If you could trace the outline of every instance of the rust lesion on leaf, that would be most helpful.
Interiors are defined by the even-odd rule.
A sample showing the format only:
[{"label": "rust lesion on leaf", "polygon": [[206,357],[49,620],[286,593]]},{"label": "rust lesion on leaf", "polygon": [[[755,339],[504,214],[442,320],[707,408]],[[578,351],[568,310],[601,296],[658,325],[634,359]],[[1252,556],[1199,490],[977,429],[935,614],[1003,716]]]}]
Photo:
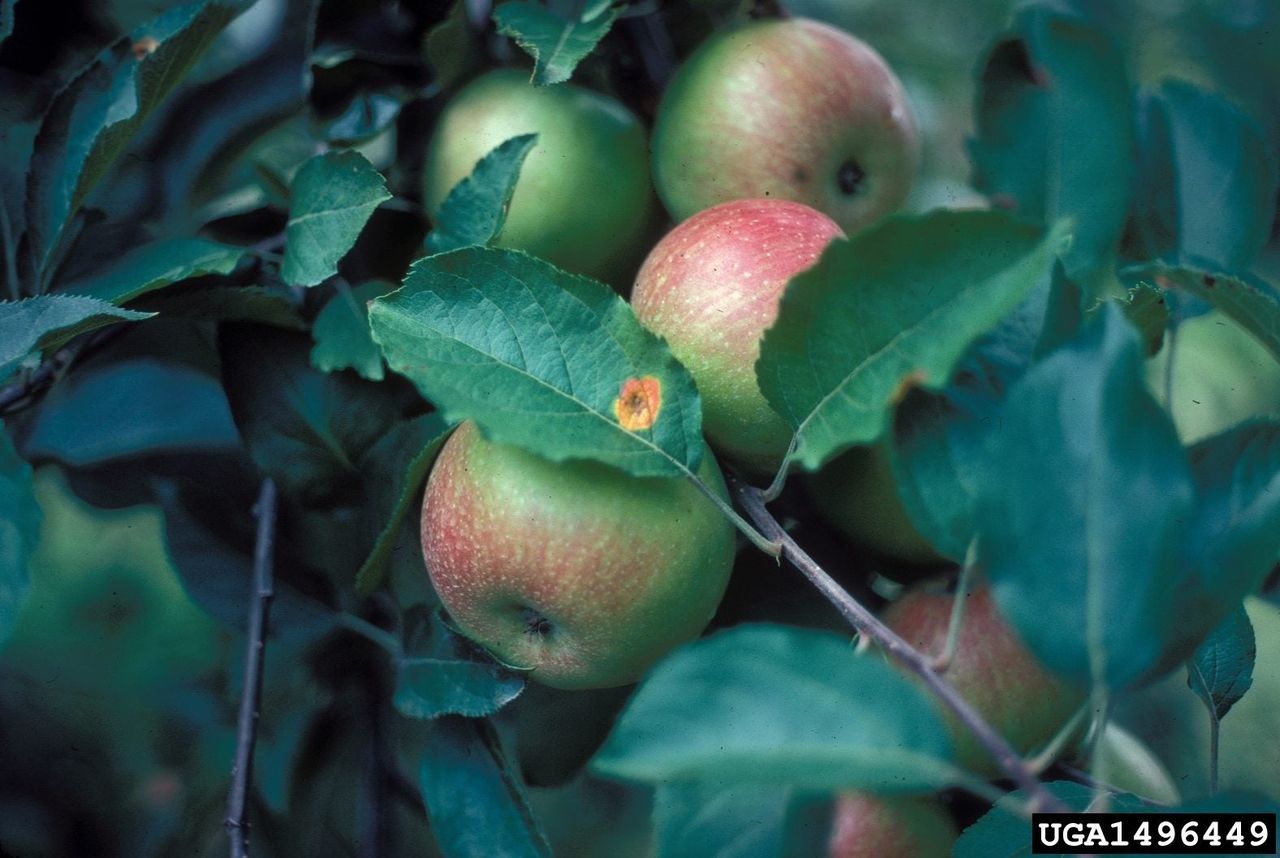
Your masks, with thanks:
[{"label": "rust lesion on leaf", "polygon": [[144,36],[132,44],[131,49],[133,55],[136,60],[141,61],[154,52],[159,46],[159,41],[153,37],[149,36]]},{"label": "rust lesion on leaf", "polygon": [[657,420],[662,401],[661,382],[655,376],[646,376],[638,378],[628,378],[623,382],[619,396],[613,404],[613,410],[619,424],[625,429],[633,432],[650,428]]}]

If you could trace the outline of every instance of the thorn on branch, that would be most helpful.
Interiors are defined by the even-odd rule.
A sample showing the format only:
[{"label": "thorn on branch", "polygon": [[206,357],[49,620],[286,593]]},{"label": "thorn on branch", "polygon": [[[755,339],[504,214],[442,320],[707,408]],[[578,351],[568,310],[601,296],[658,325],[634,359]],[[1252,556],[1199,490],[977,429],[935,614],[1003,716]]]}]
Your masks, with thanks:
[{"label": "thorn on branch", "polygon": [[262,677],[270,604],[274,594],[273,555],[276,519],[277,494],[274,482],[268,478],[263,483],[254,511],[258,521],[253,566],[253,574],[246,641],[244,682],[237,722],[237,739],[227,814],[224,825],[230,840],[230,855],[234,858],[248,858],[249,826],[247,816],[248,796],[252,779],[252,768],[262,688]]}]

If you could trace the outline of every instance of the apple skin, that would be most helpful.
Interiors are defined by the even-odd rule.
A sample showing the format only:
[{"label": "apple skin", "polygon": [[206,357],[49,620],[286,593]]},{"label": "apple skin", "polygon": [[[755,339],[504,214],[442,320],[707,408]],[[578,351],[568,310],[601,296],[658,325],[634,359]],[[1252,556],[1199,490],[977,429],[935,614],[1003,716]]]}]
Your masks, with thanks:
[{"label": "apple skin", "polygon": [[920,148],[916,123],[901,83],[876,51],[848,33],[817,21],[796,18],[755,22],[711,36],[678,71],[663,95],[653,132],[653,168],[658,193],[672,217],[679,221],[701,210],[729,200],[766,197],[801,202],[828,214],[849,234],[899,207],[906,200],[919,166]]},{"label": "apple skin", "polygon": [[772,409],[759,389],[755,369],[763,333],[775,322],[787,281],[816,262],[830,241],[843,235],[834,221],[812,208],[785,200],[735,200],[702,211],[677,226],[654,247],[640,268],[630,299],[641,324],[666,339],[673,353],[692,373],[704,405],[704,431],[713,446],[731,460],[756,472],[769,472],[781,462],[794,430]]},{"label": "apple skin", "polygon": [[646,132],[637,117],[611,96],[567,84],[537,88],[529,83],[527,73],[512,69],[498,69],[480,76],[458,92],[442,112],[426,156],[424,204],[433,219],[453,186],[471,173],[477,161],[502,142],[518,135],[536,132],[540,136],[524,161],[497,246],[523,250],[570,271],[625,285],[651,241],[658,206],[651,187]]},{"label": "apple skin", "polygon": [[[1260,342],[1217,310],[1181,322],[1173,337],[1173,402],[1170,410],[1184,444],[1194,443],[1254,417],[1280,416],[1280,364]],[[1169,363],[1171,337],[1167,336],[1162,350],[1147,363],[1148,383],[1159,400],[1164,402],[1165,370]]]},{"label": "apple skin", "polygon": [[[1021,754],[1039,750],[1058,733],[1086,698],[1084,691],[1061,681],[1039,663],[1000,615],[987,585],[971,590],[966,603],[957,649],[943,676],[977,712]],[[932,656],[943,653],[954,595],[920,587],[910,590],[886,609],[883,618],[887,625],[918,650]],[[944,712],[956,751],[956,761],[962,766],[980,775],[995,776],[1001,771],[972,734],[948,710]]]},{"label": "apple skin", "polygon": [[938,801],[932,798],[898,796],[888,797],[862,792],[844,792],[837,797],[831,836],[828,846],[828,858],[949,858],[958,833],[950,816]]},{"label": "apple skin", "polygon": [[892,567],[882,570],[887,577],[909,583],[932,574],[944,560],[915,528],[898,495],[887,438],[875,445],[854,448],[839,455],[806,480],[809,493],[821,518],[849,539],[867,546],[878,553],[908,564],[911,568]]},{"label": "apple skin", "polygon": [[[686,479],[634,478],[594,462],[551,462],[519,449],[486,441],[473,423],[462,423],[443,447],[428,479],[422,513],[422,539],[425,563],[441,601],[460,630],[508,664],[531,669],[531,679],[563,689],[602,688],[632,683],[669,650],[695,637],[711,619],[727,585],[734,552],[734,531],[725,517]],[[708,450],[698,475],[719,494],[727,497],[722,477]]]}]

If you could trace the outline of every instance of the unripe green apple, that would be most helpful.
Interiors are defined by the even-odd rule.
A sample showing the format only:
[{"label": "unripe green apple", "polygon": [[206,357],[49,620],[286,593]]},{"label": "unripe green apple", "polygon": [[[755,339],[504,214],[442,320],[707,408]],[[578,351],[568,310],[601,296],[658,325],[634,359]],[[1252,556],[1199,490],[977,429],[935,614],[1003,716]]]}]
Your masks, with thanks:
[{"label": "unripe green apple", "polygon": [[899,207],[907,197],[918,168],[920,150],[915,120],[899,80],[875,50],[846,32],[813,20],[793,19],[755,22],[711,36],[681,67],[663,95],[653,134],[654,176],[658,192],[671,215],[678,221],[712,205],[735,199],[768,197],[802,202],[831,216],[849,234]]},{"label": "unripe green apple", "polygon": [[[459,629],[508,664],[531,669],[531,678],[557,688],[601,688],[631,683],[670,649],[695,637],[709,621],[726,587],[734,553],[734,533],[726,518],[686,479],[637,478],[595,462],[552,462],[517,448],[488,442],[470,422],[460,425],[442,448],[426,486],[421,531],[425,563],[440,599]],[[698,476],[724,496],[723,477],[707,450]]]},{"label": "unripe green apple", "polygon": [[[1017,752],[1026,754],[1042,748],[1065,725],[1085,699],[1085,694],[1054,676],[1039,663],[1000,614],[986,585],[973,590],[967,598],[958,643],[953,657],[942,676]],[[954,596],[947,593],[916,587],[889,606],[884,615],[885,623],[915,648],[931,656],[941,654],[945,647]],[[947,709],[945,713],[960,765],[979,774],[994,776],[999,769],[973,735]]]},{"label": "unripe green apple", "polygon": [[497,245],[527,251],[567,270],[625,284],[648,245],[657,208],[650,183],[647,143],[642,123],[624,105],[609,96],[569,84],[541,87],[530,85],[526,72],[501,68],[485,74],[466,85],[444,109],[430,143],[425,166],[425,205],[433,218],[451,189],[471,172],[478,160],[506,139],[535,132],[539,139],[524,161]]},{"label": "unripe green apple", "polygon": [[734,461],[760,473],[778,467],[794,431],[771,407],[759,389],[755,371],[762,336],[777,317],[781,297],[790,278],[813,265],[831,240],[842,234],[838,226],[824,214],[798,203],[761,199],[733,201],[702,211],[677,226],[654,247],[640,269],[631,297],[633,309],[643,325],[666,339],[673,353],[692,373],[704,405],[704,431],[715,448]]},{"label": "unripe green apple", "polygon": [[1172,343],[1172,403],[1170,410],[1184,443],[1194,443],[1251,418],[1265,416],[1280,416],[1280,363],[1257,339],[1217,310],[1182,322],[1171,337],[1167,335],[1161,351],[1147,363],[1148,382],[1158,398],[1163,402]]},{"label": "unripe green apple", "polygon": [[828,847],[828,858],[948,858],[958,834],[951,817],[937,800],[923,797],[883,796],[862,792],[846,792],[839,796],[836,803],[831,836]]},{"label": "unripe green apple", "polygon": [[856,447],[838,456],[808,479],[808,489],[823,520],[852,540],[864,544],[879,553],[920,568],[914,569],[886,568],[885,575],[908,582],[916,579],[944,560],[915,528],[899,497],[886,439],[872,446]]}]

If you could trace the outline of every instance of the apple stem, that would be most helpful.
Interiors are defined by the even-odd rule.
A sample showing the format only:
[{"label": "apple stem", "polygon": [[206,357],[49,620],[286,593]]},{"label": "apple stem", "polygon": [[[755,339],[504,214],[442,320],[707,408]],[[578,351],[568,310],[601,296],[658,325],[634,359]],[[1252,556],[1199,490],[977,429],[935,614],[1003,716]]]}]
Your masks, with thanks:
[{"label": "apple stem", "polygon": [[931,658],[911,646],[843,588],[790,537],[768,510],[760,490],[746,485],[729,475],[734,492],[743,508],[763,533],[781,546],[782,555],[805,576],[859,634],[874,641],[897,663],[920,678],[975,736],[1019,788],[1025,791],[1034,811],[1066,812],[1066,806],[1048,791],[1017,753],[932,666]]},{"label": "apple stem", "polygon": [[263,667],[271,601],[274,595],[273,572],[273,558],[276,518],[277,494],[274,482],[269,478],[264,480],[254,511],[258,521],[253,566],[253,577],[246,639],[244,680],[237,722],[237,739],[227,813],[224,825],[230,841],[231,858],[248,858],[248,838],[247,799],[252,776],[253,758],[260,707]]},{"label": "apple stem", "polygon": [[734,525],[757,548],[771,557],[778,558],[782,556],[782,546],[780,542],[766,538],[708,485],[693,473],[689,473],[688,478]]}]

